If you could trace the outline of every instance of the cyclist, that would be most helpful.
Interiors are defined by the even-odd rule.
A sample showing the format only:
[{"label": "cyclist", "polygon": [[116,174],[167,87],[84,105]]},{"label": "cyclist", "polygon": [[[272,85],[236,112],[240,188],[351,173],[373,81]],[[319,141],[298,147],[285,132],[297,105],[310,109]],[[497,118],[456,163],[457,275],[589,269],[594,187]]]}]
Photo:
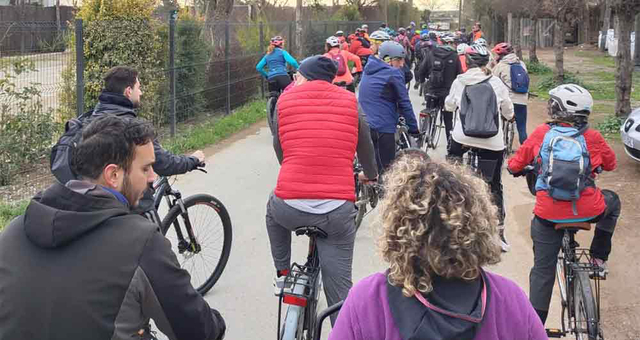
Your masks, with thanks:
[{"label": "cyclist", "polygon": [[522,145],[527,138],[526,124],[527,118],[527,111],[528,93],[523,93],[515,92],[512,86],[512,68],[515,67],[525,74],[520,73],[520,77],[528,79],[526,64],[520,60],[514,52],[513,47],[508,43],[501,43],[496,45],[492,51],[497,55],[497,64],[493,69],[493,74],[498,77],[509,87],[511,100],[514,104],[514,110],[520,145]]},{"label": "cyclist", "polygon": [[[474,45],[466,49],[466,59],[468,71],[460,76],[453,82],[450,93],[445,101],[445,109],[452,112],[456,112],[456,123],[452,131],[448,154],[448,158],[459,162],[469,146],[478,149],[478,168],[489,184],[494,202],[498,208],[499,214],[499,226],[501,245],[504,252],[508,251],[510,247],[507,241],[504,230],[505,211],[503,197],[503,189],[501,177],[505,146],[503,138],[502,125],[499,118],[501,114],[507,120],[513,119],[513,105],[509,97],[509,90],[499,78],[492,76],[490,71],[486,66],[489,61],[489,51],[482,46]],[[473,134],[477,137],[469,136],[471,126],[467,126],[461,122],[461,109],[468,108],[478,117],[476,121],[485,121],[489,120],[494,123],[496,134],[489,138],[490,134]],[[479,98],[466,96],[465,102],[476,99],[465,106],[461,107],[462,98],[467,89],[482,88],[485,84],[490,84],[489,93],[486,97]],[[485,123],[481,128],[488,128]]]},{"label": "cyclist", "polygon": [[480,39],[484,39],[484,34],[482,31],[482,26],[480,22],[476,22],[472,30],[471,37],[470,41],[473,43],[478,43],[479,38]]},{"label": "cyclist", "polygon": [[[562,244],[563,232],[554,229],[554,223],[583,221],[597,223],[590,251],[595,263],[600,267],[600,274],[604,276],[608,270],[606,262],[611,251],[613,233],[620,213],[621,203],[617,194],[610,190],[601,190],[592,183],[581,192],[578,202],[561,201],[553,199],[546,190],[537,190],[533,219],[531,223],[531,235],[534,247],[534,263],[530,275],[530,301],[544,324],[545,323],[555,280],[557,256]],[[617,165],[615,153],[598,130],[588,128],[588,119],[593,106],[593,99],[587,90],[577,85],[567,84],[551,90],[547,108],[550,118],[549,122],[537,127],[508,163],[509,170],[513,173],[519,173],[528,165],[535,161],[547,133],[554,126],[573,126],[579,129],[587,128],[583,134],[588,152],[591,166],[591,177],[595,179],[595,170],[600,168],[606,171],[614,171]]]},{"label": "cyclist", "polygon": [[370,37],[372,55],[377,55],[380,45],[386,41],[392,40],[391,39],[391,37],[385,31],[379,30],[373,32]]},{"label": "cyclist", "polygon": [[278,111],[276,126],[278,132],[274,137],[274,148],[281,166],[275,191],[271,194],[267,206],[266,222],[276,273],[274,284],[277,295],[284,286],[285,276],[290,268],[291,240],[291,231],[300,226],[316,226],[327,233],[329,237],[316,239],[324,289],[328,304],[332,305],[344,299],[352,285],[352,265],[355,235],[355,189],[353,169],[354,155],[357,151],[359,161],[363,165],[365,178],[376,179],[377,173],[369,130],[363,117],[359,117],[358,104],[355,94],[332,84],[338,68],[331,59],[323,56],[315,56],[304,59],[298,71],[295,84],[282,95],[277,105]]},{"label": "cyclist", "polygon": [[464,73],[468,70],[466,63],[465,51],[470,46],[465,43],[459,43],[456,48],[458,53],[462,69],[462,73]]},{"label": "cyclist", "polygon": [[356,55],[361,58],[366,58],[372,54],[372,52],[370,48],[370,44],[369,40],[365,39],[364,32],[361,28],[357,28],[354,36],[350,41],[350,47],[349,52]]},{"label": "cyclist", "polygon": [[156,326],[171,339],[218,340],[223,339],[226,327],[223,319],[192,286],[188,272],[181,269],[169,243],[155,224],[132,212],[155,177],[152,167],[155,160],[154,144],[155,133],[150,123],[137,119],[109,115],[94,120],[83,129],[81,141],[76,145],[73,164],[81,179],[62,184],[57,182],[31,200],[24,216],[15,219],[0,235],[0,339],[152,339],[147,325],[152,318]]},{"label": "cyclist", "polygon": [[413,88],[417,89],[419,85],[418,76],[420,66],[428,53],[430,52],[432,45],[431,41],[429,40],[429,36],[427,33],[423,33],[419,41],[417,42],[415,47],[416,63],[414,71],[415,75],[416,82]]},{"label": "cyclist", "polygon": [[[443,41],[444,45],[434,48],[424,59],[418,73],[417,82],[423,83],[428,77],[428,93],[436,97],[435,103],[436,107],[444,108],[444,104],[445,98],[449,95],[452,84],[458,75],[462,73],[462,67],[456,51],[453,45],[453,38],[444,36]],[[453,126],[453,112],[449,110],[443,109],[441,113],[444,119],[446,136],[448,146],[450,143],[450,137]]]},{"label": "cyclist", "polygon": [[363,24],[361,27],[361,29],[363,33],[363,37],[368,40],[369,40],[368,27],[368,25],[367,24]]},{"label": "cyclist", "polygon": [[408,55],[411,48],[411,44],[409,39],[406,34],[406,30],[403,26],[398,29],[398,34],[395,38],[394,40],[402,45],[405,49],[405,53]]},{"label": "cyclist", "polygon": [[349,67],[348,62],[351,61],[355,64],[356,75],[362,72],[362,64],[359,57],[345,50],[340,50],[340,41],[335,37],[329,37],[326,41],[325,48],[326,52],[323,56],[330,58],[338,64],[338,68],[335,79],[333,81],[334,84],[343,83],[348,90],[355,93],[355,87],[354,78]]},{"label": "cyclist", "polygon": [[398,119],[398,112],[405,118],[411,134],[418,134],[419,130],[407,89],[405,85],[405,80],[402,70],[405,60],[405,50],[398,42],[386,41],[380,45],[377,57],[371,57],[364,71],[359,90],[359,102],[367,117],[375,150],[378,171],[382,173],[394,159],[396,150],[395,136]]},{"label": "cyclist", "polygon": [[412,150],[399,157],[386,174],[387,191],[383,199],[381,215],[380,253],[389,266],[388,272],[374,274],[359,281],[351,290],[342,308],[329,339],[334,340],[470,339],[481,340],[510,339],[527,340],[548,340],[545,331],[522,289],[513,281],[482,269],[500,261],[500,250],[495,241],[497,231],[495,227],[496,211],[482,181],[469,173],[451,165],[428,160],[426,154],[420,150]]},{"label": "cyclist", "polygon": [[[281,92],[291,83],[291,79],[288,74],[287,69],[287,63],[297,70],[299,66],[297,61],[284,49],[284,39],[280,36],[276,36],[271,39],[267,52],[257,65],[256,68],[259,73],[264,77],[268,79],[269,92]],[[268,72],[263,71],[266,65],[268,68]]]},{"label": "cyclist", "polygon": [[344,35],[344,32],[340,30],[335,33],[335,37],[337,37],[340,41],[341,44],[340,47],[343,50],[349,51],[349,46]]}]

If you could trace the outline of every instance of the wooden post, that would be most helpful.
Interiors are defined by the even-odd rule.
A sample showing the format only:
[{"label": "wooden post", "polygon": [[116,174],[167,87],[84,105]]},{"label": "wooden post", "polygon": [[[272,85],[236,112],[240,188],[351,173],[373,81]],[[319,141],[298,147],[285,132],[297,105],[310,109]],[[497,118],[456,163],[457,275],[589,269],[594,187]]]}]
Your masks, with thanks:
[{"label": "wooden post", "polygon": [[513,43],[513,38],[512,40],[513,34],[513,15],[512,13],[508,13],[507,20],[508,20],[507,27],[507,40],[509,43]]}]

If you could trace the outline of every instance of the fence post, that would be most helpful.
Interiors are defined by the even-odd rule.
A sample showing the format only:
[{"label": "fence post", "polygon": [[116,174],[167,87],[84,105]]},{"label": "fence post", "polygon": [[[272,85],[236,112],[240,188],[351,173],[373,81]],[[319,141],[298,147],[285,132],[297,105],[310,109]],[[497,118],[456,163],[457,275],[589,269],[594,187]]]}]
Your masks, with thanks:
[{"label": "fence post", "polygon": [[175,75],[176,71],[175,66],[175,53],[176,49],[175,44],[175,30],[176,22],[173,10],[170,15],[169,26],[169,75],[170,97],[169,106],[170,114],[170,133],[171,137],[175,137],[176,127],[176,82]]},{"label": "fence post", "polygon": [[76,57],[76,91],[77,117],[81,116],[84,112],[84,63],[83,40],[83,19],[76,19],[75,24]]},{"label": "fence post", "polygon": [[[264,40],[265,42],[264,31],[263,22],[260,22],[259,27],[260,51],[261,55],[265,53],[264,48]],[[260,77],[261,81],[261,98],[263,98],[264,100],[265,95],[264,88],[265,84],[264,83],[264,77]]]},{"label": "fence post", "polygon": [[230,59],[229,61],[230,53],[230,35],[229,22],[227,19],[225,22],[225,58],[227,78],[227,94],[226,111],[226,115],[229,115],[231,111],[231,95],[230,72]]}]

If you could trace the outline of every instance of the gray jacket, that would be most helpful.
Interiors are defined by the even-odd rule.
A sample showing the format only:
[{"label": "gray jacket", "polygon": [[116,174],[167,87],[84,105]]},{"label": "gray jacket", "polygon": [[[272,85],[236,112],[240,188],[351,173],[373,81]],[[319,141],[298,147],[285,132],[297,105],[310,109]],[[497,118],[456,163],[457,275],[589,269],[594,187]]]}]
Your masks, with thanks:
[{"label": "gray jacket", "polygon": [[191,285],[189,274],[181,268],[168,240],[159,232],[158,227],[139,215],[131,214],[125,199],[94,184],[82,181],[69,181],[66,186],[57,183],[33,199],[23,216],[16,218],[0,235],[0,340],[31,339],[37,340],[94,339],[128,340],[141,338],[136,334],[153,319],[157,327],[172,340],[219,340],[223,338],[226,327],[222,318]]}]

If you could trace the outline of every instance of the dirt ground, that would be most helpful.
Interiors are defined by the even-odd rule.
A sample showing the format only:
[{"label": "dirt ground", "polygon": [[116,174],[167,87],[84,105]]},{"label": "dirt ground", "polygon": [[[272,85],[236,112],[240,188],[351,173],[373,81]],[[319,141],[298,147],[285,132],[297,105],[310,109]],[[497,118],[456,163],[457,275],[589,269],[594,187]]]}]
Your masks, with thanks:
[{"label": "dirt ground", "polygon": [[[625,153],[621,141],[613,139],[609,141],[617,156],[618,167],[615,171],[603,174],[598,178],[597,185],[602,188],[613,190],[620,196],[622,203],[622,213],[615,232],[613,242],[613,248],[609,263],[610,274],[607,280],[603,282],[601,292],[601,311],[606,340],[640,340],[640,272],[640,230],[637,225],[640,220],[640,198],[638,188],[634,186],[640,184],[640,164],[630,159]],[[545,109],[546,103],[540,100],[531,100],[529,106],[528,132],[532,130],[537,126],[545,122],[546,116]],[[570,70],[577,70],[586,66],[584,58],[574,56],[572,52],[580,48],[569,48],[565,54],[565,67]],[[553,50],[541,50],[538,57],[548,65],[553,65]],[[582,246],[589,246],[591,234],[579,236]]]}]

